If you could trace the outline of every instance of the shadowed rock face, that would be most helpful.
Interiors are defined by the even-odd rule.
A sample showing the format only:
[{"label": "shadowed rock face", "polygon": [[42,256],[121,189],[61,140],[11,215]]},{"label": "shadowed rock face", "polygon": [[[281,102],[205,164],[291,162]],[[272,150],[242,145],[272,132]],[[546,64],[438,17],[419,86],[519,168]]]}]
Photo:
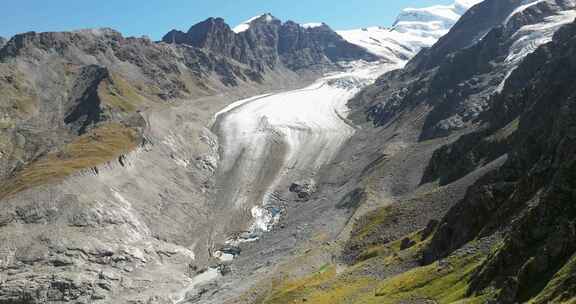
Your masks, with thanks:
[{"label": "shadowed rock face", "polygon": [[86,66],[80,73],[73,87],[71,100],[72,106],[66,115],[64,119],[65,124],[69,125],[81,135],[86,132],[87,128],[96,124],[104,120],[101,116],[103,115],[102,102],[98,94],[98,88],[102,81],[110,77],[108,69],[96,66]]},{"label": "shadowed rock face", "polygon": [[291,21],[283,23],[269,14],[265,14],[251,21],[248,30],[236,33],[220,18],[210,18],[191,27],[187,33],[174,30],[168,33],[162,40],[167,43],[185,44],[208,50],[214,53],[226,56],[247,64],[259,70],[274,68],[277,64],[282,64],[293,70],[298,70],[333,66],[340,61],[360,60],[373,61],[378,60],[378,57],[369,53],[364,49],[346,41],[326,25],[317,27],[305,28]]},{"label": "shadowed rock face", "polygon": [[5,45],[7,41],[6,38],[2,37],[0,37],[0,48],[1,48]]},{"label": "shadowed rock face", "polygon": [[[461,156],[474,154],[476,159],[499,157],[481,143],[496,140],[505,133],[512,138],[500,144],[506,148],[500,152],[509,154],[509,159],[500,169],[485,176],[469,189],[467,196],[450,211],[441,224],[424,254],[424,262],[429,263],[443,257],[473,239],[487,236],[507,227],[506,238],[500,247],[482,267],[475,277],[470,292],[475,293],[491,285],[501,288],[500,303],[524,302],[539,294],[544,288],[547,282],[565,266],[576,252],[574,227],[573,223],[576,218],[574,173],[576,138],[573,127],[576,108],[574,101],[574,83],[569,80],[576,76],[576,24],[571,24],[559,30],[552,42],[540,48],[526,59],[510,77],[502,93],[494,97],[491,103],[494,109],[482,117],[489,125],[489,130],[475,134],[472,146],[469,138],[458,141],[450,146],[451,151],[459,150]],[[550,293],[550,296],[560,296],[561,290],[569,291],[558,299],[568,299],[574,296],[574,282]],[[437,162],[448,154],[445,149],[435,153]],[[438,171],[437,176],[447,175],[446,171]],[[516,127],[510,131],[511,123]],[[467,172],[475,169],[469,166]]]},{"label": "shadowed rock face", "polygon": [[353,102],[360,104],[370,103],[368,109],[369,119],[379,126],[387,124],[399,113],[407,109],[426,104],[432,106],[432,113],[426,117],[421,138],[428,139],[447,135],[454,131],[466,128],[483,112],[489,108],[488,100],[492,94],[499,90],[504,81],[524,57],[538,46],[549,41],[556,30],[574,19],[574,1],[540,1],[519,11],[514,11],[523,7],[524,2],[515,0],[505,1],[497,1],[487,0],[468,11],[449,33],[430,49],[419,54],[409,63],[404,71],[385,75],[376,85],[368,89]]},{"label": "shadowed rock face", "polygon": [[[433,189],[438,192],[478,179],[462,188],[465,192],[462,198],[437,199],[438,209],[444,201],[454,204],[440,222],[435,222],[431,242],[426,245],[420,262],[426,266],[436,262],[441,264],[463,252],[488,254],[487,260],[473,272],[466,293],[468,297],[493,294],[496,303],[561,303],[575,298],[574,269],[576,254],[574,169],[576,146],[574,129],[576,54],[576,27],[573,1],[485,1],[469,11],[455,26],[451,32],[430,49],[422,52],[410,62],[405,70],[388,73],[350,102],[356,121],[372,120],[382,133],[392,129],[396,132],[383,146],[390,145],[405,132],[399,125],[413,123],[418,131],[419,145],[431,144],[442,139],[460,138],[453,143],[438,146],[422,175],[420,186],[424,189],[438,181],[441,186]],[[387,223],[379,236],[385,239],[390,232],[404,225]],[[355,252],[365,250],[359,243],[353,243]],[[386,168],[394,168],[394,160],[390,157]],[[405,205],[416,202],[394,199]],[[456,130],[466,130],[461,137]],[[491,245],[483,249],[484,241]]]}]

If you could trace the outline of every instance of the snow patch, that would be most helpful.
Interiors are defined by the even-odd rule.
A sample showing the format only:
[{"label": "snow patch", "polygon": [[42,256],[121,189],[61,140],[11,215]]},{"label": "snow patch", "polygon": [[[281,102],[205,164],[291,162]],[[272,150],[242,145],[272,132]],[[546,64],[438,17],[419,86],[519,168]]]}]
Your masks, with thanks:
[{"label": "snow patch", "polygon": [[263,17],[265,17],[266,22],[271,22],[273,21],[273,17],[269,14],[260,14],[262,15],[255,16],[245,21],[233,28],[233,31],[238,34],[246,31],[251,27],[251,23],[254,21]]},{"label": "snow patch", "polygon": [[506,60],[507,64],[516,65],[529,54],[535,51],[540,46],[551,41],[552,41],[554,33],[561,27],[569,23],[573,22],[576,17],[576,10],[567,10],[561,12],[558,14],[545,18],[544,22],[525,26],[519,29],[513,36],[514,42],[510,49],[509,55]]},{"label": "snow patch", "polygon": [[218,258],[220,261],[225,262],[233,261],[235,257],[233,254],[227,253],[221,251],[217,251],[214,253],[214,257]]},{"label": "snow patch", "polygon": [[506,24],[515,16],[523,12],[527,9],[540,3],[546,2],[546,0],[525,0],[523,5],[520,6],[513,11],[507,18],[504,23],[505,24]]},{"label": "snow patch", "polygon": [[303,28],[307,28],[307,29],[320,27],[324,26],[324,23],[306,23],[301,25]]},{"label": "snow patch", "polygon": [[261,232],[266,232],[270,231],[273,226],[278,222],[280,218],[280,214],[276,213],[271,210],[263,208],[258,206],[254,206],[251,210],[251,214],[254,220],[253,224],[250,228],[250,231]]}]

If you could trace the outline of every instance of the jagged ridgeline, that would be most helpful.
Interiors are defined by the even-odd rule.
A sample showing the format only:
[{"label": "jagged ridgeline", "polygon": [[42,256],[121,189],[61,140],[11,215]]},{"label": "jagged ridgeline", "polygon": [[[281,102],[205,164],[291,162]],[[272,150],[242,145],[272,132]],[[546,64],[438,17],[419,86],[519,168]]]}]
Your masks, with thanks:
[{"label": "jagged ridgeline", "polygon": [[[140,38],[125,38],[113,30],[105,29],[58,33],[29,33],[17,35],[7,42],[0,53],[1,67],[2,110],[5,138],[2,177],[5,178],[16,173],[22,166],[71,141],[75,135],[81,135],[106,123],[117,122],[128,128],[144,129],[146,123],[138,116],[140,111],[178,100],[212,95],[229,87],[264,84],[268,73],[289,70],[306,72],[336,69],[338,61],[353,60],[377,60],[376,56],[359,47],[345,41],[328,27],[306,29],[292,22],[282,23],[268,14],[254,21],[250,30],[237,35],[220,19],[211,18],[194,26],[181,38],[178,32],[170,32],[163,40],[172,44],[156,43]],[[285,76],[296,78],[295,74]]]},{"label": "jagged ridgeline", "polygon": [[76,303],[207,304],[492,303],[576,303],[576,0],[457,0],[454,4],[404,10],[393,25],[335,32],[325,23],[282,22],[269,14],[259,15],[233,28],[220,18],[209,18],[186,31],[172,30],[156,43],[146,38],[125,37],[110,28],[56,33],[22,33],[0,43],[0,304]]}]

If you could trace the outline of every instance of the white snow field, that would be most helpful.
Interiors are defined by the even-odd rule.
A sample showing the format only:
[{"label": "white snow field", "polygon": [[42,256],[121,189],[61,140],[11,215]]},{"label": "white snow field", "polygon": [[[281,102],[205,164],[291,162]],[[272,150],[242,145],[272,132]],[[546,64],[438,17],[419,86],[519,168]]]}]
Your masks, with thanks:
[{"label": "white snow field", "polygon": [[360,29],[337,31],[341,36],[349,42],[363,47],[374,54],[390,60],[394,60],[398,63],[404,63],[415,55],[423,48],[432,46],[438,39],[447,33],[450,29],[467,10],[474,5],[480,2],[480,0],[457,0],[453,5],[439,5],[423,8],[408,8],[403,10],[392,27],[371,27]]}]

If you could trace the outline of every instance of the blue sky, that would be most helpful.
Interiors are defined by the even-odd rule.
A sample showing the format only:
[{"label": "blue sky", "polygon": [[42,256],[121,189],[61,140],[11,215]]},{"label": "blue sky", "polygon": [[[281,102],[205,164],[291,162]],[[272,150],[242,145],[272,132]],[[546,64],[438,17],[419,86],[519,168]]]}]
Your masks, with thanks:
[{"label": "blue sky", "polygon": [[193,24],[212,16],[222,17],[232,26],[258,14],[268,12],[283,20],[293,20],[297,22],[325,22],[335,29],[349,29],[375,25],[387,26],[391,24],[400,10],[405,7],[415,7],[451,3],[451,0],[211,0],[101,0],[97,1],[75,0],[18,0],[14,1],[3,1],[0,22],[0,36],[9,37],[17,33],[29,31],[59,31],[99,27],[111,27],[118,30],[127,36],[138,36],[147,35],[154,39],[159,39],[172,28],[186,30]]}]

